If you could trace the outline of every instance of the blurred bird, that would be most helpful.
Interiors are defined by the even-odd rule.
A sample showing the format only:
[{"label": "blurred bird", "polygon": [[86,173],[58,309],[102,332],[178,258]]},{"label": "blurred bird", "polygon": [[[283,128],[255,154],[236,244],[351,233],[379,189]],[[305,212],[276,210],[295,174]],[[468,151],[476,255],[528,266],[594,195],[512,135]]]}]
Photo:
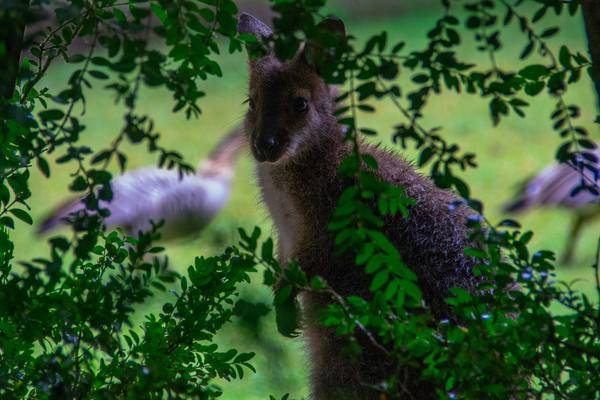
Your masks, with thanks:
[{"label": "blurred bird", "polygon": [[[506,212],[514,213],[526,211],[533,208],[548,207],[560,207],[571,209],[575,215],[571,227],[562,261],[566,264],[571,262],[578,236],[583,226],[600,215],[600,195],[593,194],[588,190],[581,190],[575,193],[572,191],[581,184],[581,173],[567,164],[555,164],[546,167],[538,174],[525,182],[516,200],[503,207]],[[596,169],[600,171],[600,146],[590,152],[596,157]],[[594,182],[599,182],[592,171],[586,169],[584,173],[587,181]]]},{"label": "blurred bird", "polygon": [[[111,183],[114,198],[109,202],[102,201],[100,205],[110,211],[110,216],[104,219],[104,223],[107,228],[121,227],[130,235],[135,235],[140,231],[149,231],[152,226],[150,221],[157,222],[164,220],[161,236],[163,240],[182,238],[199,232],[212,220],[228,201],[235,161],[244,144],[244,136],[239,125],[225,137],[221,141],[205,160],[201,161],[195,174],[181,175],[177,171],[151,167],[142,168],[128,172],[114,178]],[[85,208],[82,199],[74,199],[60,206],[39,225],[38,233],[42,234],[54,229],[66,222],[69,215]]]}]

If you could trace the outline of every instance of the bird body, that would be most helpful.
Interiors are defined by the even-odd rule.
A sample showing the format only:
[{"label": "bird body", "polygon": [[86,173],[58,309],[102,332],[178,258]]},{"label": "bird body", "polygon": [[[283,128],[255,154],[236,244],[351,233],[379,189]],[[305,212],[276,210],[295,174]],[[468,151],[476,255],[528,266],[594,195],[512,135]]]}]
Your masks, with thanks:
[{"label": "bird body", "polygon": [[[545,207],[560,207],[572,210],[575,216],[569,235],[563,259],[566,264],[571,261],[578,236],[583,226],[588,222],[600,215],[600,195],[587,190],[574,191],[580,184],[582,179],[581,172],[567,164],[554,164],[544,168],[534,177],[526,181],[516,199],[504,207],[505,212],[515,213],[524,212],[534,208]],[[586,182],[600,182],[595,172],[588,169],[583,171]],[[600,172],[600,146],[589,152],[596,157],[596,169]]]},{"label": "bird body", "polygon": [[148,231],[151,227],[151,221],[157,222],[164,220],[165,224],[161,232],[164,239],[186,236],[200,230],[208,224],[228,200],[229,196],[229,181],[224,179],[216,179],[198,174],[186,175],[180,175],[177,171],[153,168],[143,168],[121,176],[112,183],[113,198],[110,203],[104,202],[100,205],[110,209],[111,215],[104,220],[107,227],[123,227],[132,234],[141,231]]},{"label": "bird body", "polygon": [[[146,167],[128,172],[114,178],[111,183],[113,198],[109,201],[100,201],[100,207],[110,210],[110,215],[103,220],[107,228],[121,227],[129,234],[134,235],[141,231],[148,231],[152,226],[152,222],[165,221],[161,231],[161,237],[166,240],[185,237],[201,231],[217,214],[227,202],[229,198],[231,181],[233,173],[232,165],[241,146],[241,138],[237,130],[225,138],[209,158],[202,162],[195,174],[181,174],[177,171],[153,167]],[[64,222],[69,215],[86,207],[80,198],[61,206],[40,225],[39,233],[47,232]]]},{"label": "bird body", "polygon": [[[573,194],[573,190],[580,184],[581,178],[581,173],[576,169],[566,164],[554,164],[544,168],[534,177],[526,182],[524,186],[521,194],[516,201],[506,206],[506,211],[511,212],[518,212],[527,210],[533,207],[548,206],[559,206],[576,209],[580,208],[600,202],[600,196],[597,195],[587,190],[582,190]],[[592,171],[586,169],[584,173],[587,180],[592,181],[596,180]],[[600,161],[600,148],[596,148],[592,153]]]}]

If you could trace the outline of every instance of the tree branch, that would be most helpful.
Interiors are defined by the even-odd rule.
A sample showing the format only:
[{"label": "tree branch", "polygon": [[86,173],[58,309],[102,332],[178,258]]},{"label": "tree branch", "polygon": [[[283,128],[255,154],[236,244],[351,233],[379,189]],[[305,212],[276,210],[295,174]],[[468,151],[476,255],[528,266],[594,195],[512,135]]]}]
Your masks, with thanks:
[{"label": "tree branch", "polygon": [[598,104],[600,108],[600,3],[596,0],[583,0],[582,5],[583,16],[585,24],[588,42],[589,51],[592,59],[593,77],[596,90]]},{"label": "tree branch", "polygon": [[16,1],[8,0],[0,0],[0,96],[7,100],[11,99],[14,92],[17,77],[19,69],[19,65],[29,5],[29,0],[20,0]]}]

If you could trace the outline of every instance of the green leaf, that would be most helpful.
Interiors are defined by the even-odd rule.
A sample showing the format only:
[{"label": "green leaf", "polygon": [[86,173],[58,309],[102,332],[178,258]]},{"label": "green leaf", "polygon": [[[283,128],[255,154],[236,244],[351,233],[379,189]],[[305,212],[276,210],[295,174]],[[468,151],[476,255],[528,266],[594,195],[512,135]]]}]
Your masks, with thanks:
[{"label": "green leaf", "polygon": [[377,134],[377,132],[375,130],[367,128],[360,128],[359,131],[363,134],[367,136],[376,136]]},{"label": "green leaf", "polygon": [[571,55],[568,49],[565,45],[562,45],[559,52],[559,61],[562,66],[567,69],[568,69],[572,68],[571,61]]},{"label": "green leaf", "polygon": [[421,152],[419,156],[418,162],[418,166],[421,167],[425,165],[435,154],[435,149],[432,145],[428,147],[424,148]]},{"label": "green leaf", "polygon": [[317,276],[315,276],[311,281],[311,283],[310,284],[312,289],[316,291],[320,291],[326,288],[327,287],[326,283],[321,277]]},{"label": "green leaf", "polygon": [[378,165],[377,161],[374,156],[373,156],[370,154],[362,154],[362,159],[365,164],[370,168],[374,170],[376,170],[378,169]]},{"label": "green leaf", "polygon": [[550,71],[546,66],[539,64],[533,64],[535,65],[530,65],[524,68],[519,71],[519,75],[520,75],[527,79],[533,80],[537,80],[542,77],[549,75]]},{"label": "green leaf", "polygon": [[366,104],[362,103],[364,104],[359,104],[358,107],[361,111],[368,112],[372,113],[373,111],[374,113],[375,109],[373,106]]},{"label": "green leaf", "polygon": [[412,77],[413,82],[420,84],[425,83],[429,81],[429,76],[425,74],[419,74]]},{"label": "green leaf", "polygon": [[[4,217],[0,217],[0,226],[7,227],[11,229],[14,229],[14,222],[11,217],[7,216],[2,216]],[[3,244],[3,242],[0,242],[0,244]]]},{"label": "green leaf", "polygon": [[535,96],[541,92],[544,88],[546,84],[542,81],[538,81],[536,82],[528,82],[525,86],[525,93],[531,96]]},{"label": "green leaf", "polygon": [[399,279],[399,286],[403,289],[406,294],[416,301],[420,301],[422,298],[422,293],[419,287],[413,282],[405,279],[401,279],[400,281]]},{"label": "green leaf", "polygon": [[40,156],[37,159],[37,165],[40,170],[42,173],[46,178],[50,177],[50,168],[48,163],[44,157]]},{"label": "green leaf", "polygon": [[255,353],[251,352],[249,353],[241,353],[236,356],[233,361],[235,363],[244,363],[250,361],[255,355]]},{"label": "green leaf", "polygon": [[548,38],[558,33],[560,29],[557,27],[551,27],[553,28],[549,28],[543,31],[540,35],[541,38]]},{"label": "green leaf", "polygon": [[87,188],[87,184],[84,177],[82,176],[77,176],[73,181],[70,186],[71,191],[82,191],[86,189]]},{"label": "green leaf", "polygon": [[263,242],[261,250],[261,256],[264,260],[268,261],[273,260],[273,239],[269,238]]},{"label": "green leaf", "polygon": [[482,250],[477,248],[473,248],[469,247],[464,249],[464,253],[470,256],[480,259],[485,259],[487,258],[487,254],[486,252]]},{"label": "green leaf", "polygon": [[127,23],[127,18],[123,11],[116,7],[114,8],[113,9],[113,14],[116,20],[120,23],[124,25]]},{"label": "green leaf", "polygon": [[382,232],[374,230],[368,230],[368,235],[373,239],[375,244],[376,244],[389,255],[396,258],[400,259],[400,255],[397,249]]},{"label": "green leaf", "polygon": [[519,58],[521,59],[525,59],[526,58],[531,54],[535,47],[535,43],[534,41],[530,41],[524,48],[521,53]]},{"label": "green leaf", "polygon": [[105,80],[109,78],[109,76],[105,73],[101,71],[97,70],[90,70],[89,73],[92,76],[96,78],[101,80]]},{"label": "green leaf", "polygon": [[17,218],[21,220],[30,225],[32,225],[33,221],[29,213],[21,209],[12,208],[8,211],[12,214]]},{"label": "green leaf", "polygon": [[399,42],[395,45],[394,46],[391,51],[393,55],[398,53],[405,47],[406,43],[407,42],[400,41],[402,42]]},{"label": "green leaf", "polygon": [[166,11],[162,8],[161,4],[157,2],[152,2],[150,6],[151,9],[154,15],[159,19],[162,24],[164,24],[167,19],[167,15]]},{"label": "green leaf", "polygon": [[287,301],[291,298],[291,293],[292,295],[293,288],[291,285],[287,284],[288,285],[285,285],[275,293],[274,302],[276,304],[281,304]]},{"label": "green leaf", "polygon": [[374,292],[385,285],[388,282],[389,278],[389,271],[385,269],[378,272],[373,279],[369,287],[370,291]]},{"label": "green leaf", "polygon": [[39,113],[39,116],[41,120],[46,121],[53,121],[57,120],[62,119],[65,115],[63,111],[56,109],[49,109],[51,110],[46,110]]},{"label": "green leaf", "polygon": [[284,337],[297,337],[299,334],[300,319],[298,310],[294,299],[287,299],[289,300],[275,305],[276,324],[278,330]]}]

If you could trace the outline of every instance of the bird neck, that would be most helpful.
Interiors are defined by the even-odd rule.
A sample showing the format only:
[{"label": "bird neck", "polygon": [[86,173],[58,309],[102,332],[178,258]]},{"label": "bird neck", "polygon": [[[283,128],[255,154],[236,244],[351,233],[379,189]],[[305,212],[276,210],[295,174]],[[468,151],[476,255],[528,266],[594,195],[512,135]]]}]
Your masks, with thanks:
[{"label": "bird neck", "polygon": [[239,154],[244,147],[246,141],[241,126],[237,126],[233,129],[225,136],[209,154],[207,158],[210,161],[217,164],[226,164],[233,165]]},{"label": "bird neck", "polygon": [[233,162],[228,160],[229,161],[217,161],[209,159],[200,162],[197,169],[197,175],[208,179],[221,181],[226,184],[230,183],[234,175]]}]

